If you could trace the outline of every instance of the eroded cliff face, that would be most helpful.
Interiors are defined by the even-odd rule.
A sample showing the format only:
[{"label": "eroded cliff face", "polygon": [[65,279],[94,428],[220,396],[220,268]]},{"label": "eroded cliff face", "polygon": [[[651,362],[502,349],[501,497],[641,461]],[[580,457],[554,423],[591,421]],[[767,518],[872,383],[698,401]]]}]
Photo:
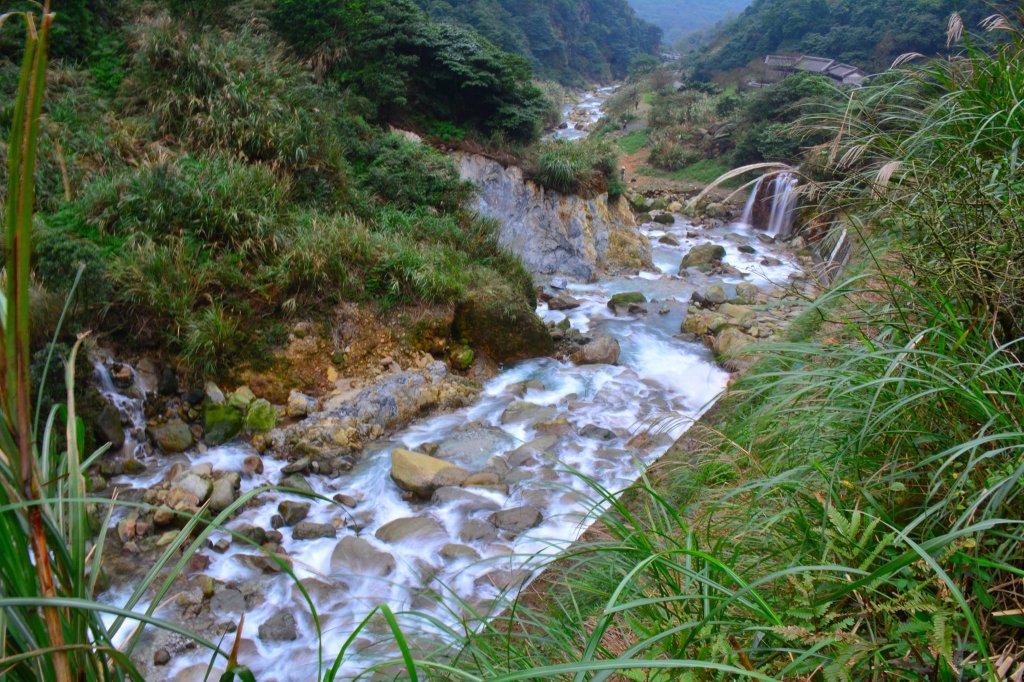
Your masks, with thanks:
[{"label": "eroded cliff face", "polygon": [[627,202],[622,198],[610,201],[606,194],[588,198],[561,194],[544,188],[525,178],[522,169],[503,165],[484,156],[460,153],[455,156],[462,177],[478,185],[482,189],[476,200],[476,208],[481,215],[497,220],[501,226],[500,238],[503,245],[521,258],[529,269],[539,275],[559,275],[586,280],[594,279],[600,271],[652,268],[650,243],[640,232]]}]

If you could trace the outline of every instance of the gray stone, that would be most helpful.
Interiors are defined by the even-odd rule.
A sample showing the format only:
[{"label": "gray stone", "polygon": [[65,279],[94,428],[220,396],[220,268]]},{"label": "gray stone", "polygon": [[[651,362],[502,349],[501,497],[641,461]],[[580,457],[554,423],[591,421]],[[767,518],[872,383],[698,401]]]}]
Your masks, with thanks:
[{"label": "gray stone", "polygon": [[493,524],[478,519],[470,518],[463,523],[459,533],[459,538],[464,542],[489,542],[498,539],[497,530]]},{"label": "gray stone", "polygon": [[580,436],[586,438],[604,441],[614,440],[617,436],[617,434],[609,429],[595,425],[589,424],[582,427],[579,431]]},{"label": "gray stone", "polygon": [[506,424],[510,424],[531,423],[550,419],[557,415],[558,409],[552,406],[542,406],[527,402],[522,401],[518,401],[507,407],[501,418],[501,423]]},{"label": "gray stone", "polygon": [[244,613],[247,609],[245,599],[239,590],[231,588],[224,588],[215,592],[210,601],[210,612],[216,614],[228,614],[226,613],[239,614]]},{"label": "gray stone", "polygon": [[300,392],[294,390],[289,394],[286,413],[289,417],[298,418],[305,417],[317,411],[319,405],[317,400]]},{"label": "gray stone", "polygon": [[212,404],[220,405],[225,403],[225,396],[222,390],[213,381],[207,381],[204,387],[205,399]]},{"label": "gray stone", "polygon": [[497,528],[514,533],[519,533],[537,526],[543,521],[543,516],[537,509],[527,506],[523,506],[504,510],[491,514],[487,519]]},{"label": "gray stone", "polygon": [[621,350],[618,340],[608,336],[602,336],[596,338],[572,355],[573,362],[581,365],[602,364],[617,365]]},{"label": "gray stone", "polygon": [[336,546],[331,558],[331,567],[334,572],[350,572],[356,575],[371,577],[383,577],[392,573],[396,567],[396,561],[390,553],[378,549],[365,539],[353,536],[345,536]]},{"label": "gray stone", "polygon": [[218,512],[223,511],[233,504],[237,497],[237,490],[234,480],[225,476],[214,482],[210,496],[210,507],[213,511]]},{"label": "gray stone", "polygon": [[480,554],[472,548],[465,545],[449,543],[442,547],[439,553],[442,558],[453,561],[460,560],[464,560],[477,561],[481,559]]},{"label": "gray stone", "polygon": [[442,525],[433,519],[425,517],[407,517],[394,520],[380,527],[375,533],[375,537],[383,542],[396,543],[411,540],[422,541],[444,539],[447,535]]},{"label": "gray stone", "polygon": [[191,430],[184,422],[177,421],[158,426],[150,427],[146,430],[156,446],[163,452],[169,454],[181,453],[189,449],[193,444],[193,438]]},{"label": "gray stone", "polygon": [[457,431],[451,434],[438,444],[434,456],[444,459],[478,460],[489,455],[506,450],[515,442],[511,436],[500,429],[488,427],[481,427]]},{"label": "gray stone", "polygon": [[292,531],[293,540],[302,541],[336,537],[337,533],[337,529],[331,524],[327,523],[316,523],[307,521],[303,521],[296,524]]},{"label": "gray stone", "polygon": [[201,504],[210,497],[213,487],[211,482],[192,472],[187,472],[176,481],[172,487],[172,491],[175,487],[186,493],[195,497],[197,501]]},{"label": "gray stone", "polygon": [[562,311],[575,309],[581,307],[581,302],[568,294],[562,294],[552,298],[548,302],[548,308],[553,311]]},{"label": "gray stone", "polygon": [[280,610],[259,626],[258,633],[261,640],[271,642],[275,642],[294,641],[298,639],[298,634],[297,625],[294,616],[288,611]]},{"label": "gray stone", "polygon": [[284,525],[293,526],[306,519],[311,508],[311,503],[287,500],[281,502],[278,506],[278,510],[284,522]]},{"label": "gray stone", "polygon": [[501,508],[499,504],[483,496],[458,487],[442,487],[435,491],[431,499],[434,505],[453,504],[467,512],[478,511],[495,511]]},{"label": "gray stone", "polygon": [[478,587],[490,586],[495,588],[501,592],[520,586],[529,578],[530,572],[523,569],[519,569],[512,571],[501,569],[497,569],[477,578],[473,583]]},{"label": "gray stone", "polygon": [[122,422],[120,412],[115,406],[108,403],[104,407],[97,419],[96,425],[100,436],[106,442],[111,443],[111,449],[115,451],[119,450],[124,446],[125,440],[125,431]]},{"label": "gray stone", "polygon": [[704,300],[713,305],[719,305],[726,302],[728,299],[723,287],[719,285],[710,285],[706,290],[704,294]]},{"label": "gray stone", "polygon": [[301,492],[312,493],[314,492],[312,487],[301,474],[295,473],[282,478],[278,485],[280,487],[285,489],[296,490]]},{"label": "gray stone", "polygon": [[461,485],[469,474],[467,470],[439,459],[397,447],[392,453],[391,477],[400,488],[423,498],[430,498],[438,488]]}]

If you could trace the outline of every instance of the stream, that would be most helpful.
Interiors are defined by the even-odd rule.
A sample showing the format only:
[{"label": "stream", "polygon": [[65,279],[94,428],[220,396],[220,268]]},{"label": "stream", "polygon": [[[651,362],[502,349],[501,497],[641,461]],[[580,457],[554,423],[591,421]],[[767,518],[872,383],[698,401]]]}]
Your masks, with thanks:
[{"label": "stream", "polygon": [[[355,508],[315,501],[306,521],[339,524],[337,536],[308,540],[294,538],[294,527],[282,526],[283,546],[316,606],[323,629],[322,644],[328,667],[354,628],[379,604],[425,613],[449,625],[495,613],[553,557],[577,539],[601,509],[580,474],[613,491],[627,487],[715,402],[730,378],[702,345],[681,340],[678,334],[692,294],[719,283],[730,297],[744,280],[768,292],[801,270],[785,245],[764,243],[750,226],[739,223],[704,228],[677,214],[675,226],[642,225],[653,246],[654,270],[584,282],[567,280],[549,281],[549,292],[573,296],[580,304],[576,309],[555,312],[542,303],[537,314],[555,324],[567,318],[574,328],[590,336],[613,336],[622,347],[618,365],[575,365],[546,357],[509,366],[488,383],[475,403],[457,412],[420,419],[385,441],[374,442],[351,473],[338,479],[306,476],[316,493],[330,498],[341,493],[355,499]],[[201,573],[229,586],[236,598],[223,598],[211,605],[223,622],[236,622],[244,609],[246,620],[240,659],[262,680],[313,680],[318,676],[318,639],[308,609],[291,579],[283,574],[265,574],[245,558],[254,551],[219,531],[210,539],[221,551],[204,550],[210,561]],[[442,489],[429,503],[409,502],[390,478],[391,452],[397,447],[427,452],[472,471],[501,471],[500,484],[486,487]],[[340,679],[349,679],[374,663],[397,655],[392,636],[382,624],[373,620],[346,655]],[[743,275],[678,274],[683,257],[693,246],[711,242],[727,247],[726,263]],[[210,465],[214,470],[246,472],[246,458],[257,454],[250,446],[237,443],[185,455],[191,466]],[[280,502],[303,498],[268,492],[262,505],[244,509],[229,526],[270,528]],[[209,656],[176,654],[163,670],[166,680],[200,680],[205,676]],[[347,563],[340,545],[357,537],[369,543],[372,560],[362,576]],[[259,475],[242,475],[242,492],[280,481],[285,463],[267,457]],[[609,309],[609,297],[621,292],[643,292],[647,311],[629,315]],[[259,628],[286,611],[294,619],[294,638],[264,638]],[[491,514],[502,509],[521,515],[525,507],[527,529],[494,527]],[[136,487],[153,485],[167,476],[170,459],[126,483]],[[440,630],[416,618],[411,637],[436,641]],[[415,519],[403,538],[378,530],[399,519]],[[128,588],[108,592],[107,601],[123,604]],[[572,127],[559,136],[586,135]],[[737,245],[751,245],[756,253],[742,253]]]}]

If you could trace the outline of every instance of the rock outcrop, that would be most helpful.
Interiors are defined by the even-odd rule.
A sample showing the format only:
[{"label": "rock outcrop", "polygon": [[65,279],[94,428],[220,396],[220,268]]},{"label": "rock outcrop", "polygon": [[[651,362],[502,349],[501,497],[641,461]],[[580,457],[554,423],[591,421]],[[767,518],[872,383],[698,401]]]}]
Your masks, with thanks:
[{"label": "rock outcrop", "polygon": [[650,244],[637,228],[633,215],[625,199],[609,200],[607,193],[589,198],[561,194],[544,188],[525,178],[522,169],[503,165],[484,156],[460,153],[455,156],[462,178],[482,187],[475,204],[480,215],[496,219],[501,226],[500,239],[503,245],[521,258],[530,270],[541,275],[561,275],[588,280],[593,279],[601,268],[652,268]]}]

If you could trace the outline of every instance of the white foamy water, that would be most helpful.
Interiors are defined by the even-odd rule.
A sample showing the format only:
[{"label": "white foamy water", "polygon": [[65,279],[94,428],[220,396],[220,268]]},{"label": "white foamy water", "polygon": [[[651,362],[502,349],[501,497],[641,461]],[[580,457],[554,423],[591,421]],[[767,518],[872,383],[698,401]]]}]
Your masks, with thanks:
[{"label": "white foamy water", "polygon": [[[564,282],[565,291],[581,302],[578,309],[557,313],[542,305],[538,313],[553,323],[568,318],[574,327],[589,334],[614,336],[622,346],[619,365],[578,366],[548,358],[519,363],[489,382],[473,404],[457,412],[418,420],[386,441],[372,444],[352,473],[332,480],[309,474],[306,480],[326,499],[343,492],[360,500],[356,510],[325,502],[314,502],[307,521],[338,524],[338,538],[304,541],[294,538],[292,528],[284,527],[282,545],[314,603],[323,628],[321,643],[329,663],[358,624],[378,605],[387,604],[395,611],[414,610],[453,626],[472,609],[482,616],[501,608],[514,591],[503,595],[490,579],[496,570],[536,573],[536,569],[579,537],[595,511],[592,492],[578,474],[590,477],[609,490],[627,487],[718,398],[729,378],[703,346],[676,338],[692,292],[715,282],[733,290],[743,276],[708,277],[691,269],[683,278],[677,275],[683,255],[693,246],[710,241],[727,247],[726,263],[749,275],[746,279],[765,289],[785,281],[798,267],[780,246],[761,243],[754,232],[742,224],[700,229],[679,216],[676,226],[643,226],[653,245],[657,271],[609,278],[593,283]],[[204,549],[211,563],[202,573],[230,586],[256,586],[259,598],[248,605],[241,660],[262,679],[307,681],[318,678],[318,639],[310,612],[291,579],[284,575],[266,576],[240,558],[256,550],[237,541],[222,553]],[[426,449],[439,446],[439,456],[474,472],[504,461],[508,491],[472,488],[473,497],[440,503],[408,501],[389,476],[393,448]],[[385,577],[367,577],[331,567],[331,557],[339,540],[351,534],[394,556],[395,570]],[[204,452],[149,462],[151,469],[131,482],[150,486],[161,479],[174,461],[211,465],[216,471],[243,471],[243,459],[256,453],[247,445],[235,443]],[[465,526],[486,520],[493,511],[529,505],[544,516],[540,525],[518,535],[499,532],[496,538],[459,537]],[[361,635],[343,662],[341,679],[351,679],[369,665],[395,656],[391,634],[377,626]],[[444,532],[422,539],[388,544],[374,535],[386,523],[406,517],[426,517],[439,523]],[[299,633],[295,641],[274,643],[260,639],[257,628],[283,609],[295,615]],[[279,502],[299,497],[268,492],[263,504],[243,510],[230,526],[252,525],[269,529]],[[177,655],[165,669],[168,680],[198,680],[204,677],[209,655]],[[618,315],[606,306],[613,293],[639,290],[649,299],[647,315]],[[284,462],[266,458],[262,475],[243,478],[243,491],[278,482]],[[411,636],[438,643],[440,633],[420,619],[411,622]],[[542,451],[509,464],[506,455],[537,438]],[[445,558],[440,551],[448,544],[465,545],[481,558]],[[506,410],[519,400],[530,404],[535,413],[521,421]],[[124,590],[107,594],[108,602],[122,605],[128,594]],[[236,622],[240,614],[223,613],[224,622]],[[779,260],[777,265],[762,265],[765,256]],[[754,247],[755,254],[739,251],[740,244]],[[660,243],[667,234],[679,245]]]},{"label": "white foamy water", "polygon": [[587,138],[594,125],[604,118],[602,108],[605,102],[616,90],[618,86],[610,86],[583,94],[579,101],[565,105],[562,112],[563,120],[567,123],[567,127],[559,129],[551,133],[550,137],[567,140],[578,140]]}]

